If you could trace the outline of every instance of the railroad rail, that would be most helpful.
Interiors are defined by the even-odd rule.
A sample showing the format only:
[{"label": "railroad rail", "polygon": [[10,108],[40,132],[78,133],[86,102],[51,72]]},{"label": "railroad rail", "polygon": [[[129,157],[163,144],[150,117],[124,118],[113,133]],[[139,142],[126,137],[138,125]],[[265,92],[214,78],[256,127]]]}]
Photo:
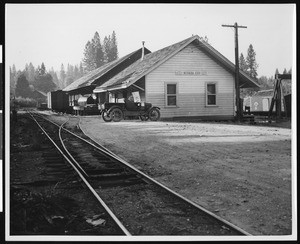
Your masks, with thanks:
[{"label": "railroad rail", "polygon": [[[37,123],[43,123],[40,127],[46,135],[46,123],[51,123],[57,127],[61,145],[57,147],[65,156],[74,169],[79,174],[83,181],[94,195],[105,208],[126,235],[227,235],[231,236],[252,235],[177,193],[162,184],[139,170],[92,139],[85,139],[65,128],[71,119],[79,119],[76,117],[69,117],[63,124],[58,124],[50,120],[39,114],[30,114]],[[54,135],[47,135],[51,141]]]},{"label": "railroad rail", "polygon": [[[43,127],[40,122],[38,122],[36,117],[35,117],[33,113],[29,113],[34,121],[35,121],[40,128],[43,132],[57,149],[65,159],[73,168],[94,196],[104,208],[110,216],[115,222],[123,232],[123,233],[128,236],[132,235],[128,231],[114,214],[96,192],[94,189],[87,180],[87,174],[74,158],[69,153],[64,145],[61,135],[61,131],[63,124],[58,127],[59,132],[58,133],[59,138],[64,151],[59,147],[57,141],[56,142],[52,139],[54,133],[52,132],[52,138]],[[41,116],[38,117],[39,118],[41,118]]]}]

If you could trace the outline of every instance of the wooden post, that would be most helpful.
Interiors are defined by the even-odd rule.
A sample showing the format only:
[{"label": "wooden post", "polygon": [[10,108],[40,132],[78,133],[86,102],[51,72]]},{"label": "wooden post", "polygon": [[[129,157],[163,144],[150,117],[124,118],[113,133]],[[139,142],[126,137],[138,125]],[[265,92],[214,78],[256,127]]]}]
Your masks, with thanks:
[{"label": "wooden post", "polygon": [[281,119],[281,111],[282,113],[281,104],[281,95],[282,97],[281,92],[281,80],[279,80],[278,89],[277,96],[276,111],[277,119]]},{"label": "wooden post", "polygon": [[224,27],[231,27],[235,28],[235,81],[236,99],[236,116],[237,120],[241,122],[243,114],[240,99],[240,93],[239,74],[239,60],[238,41],[238,28],[248,28],[245,26],[238,26],[237,22],[233,25],[221,25]]},{"label": "wooden post", "polygon": [[282,79],[291,79],[291,74],[275,74],[275,80],[276,78],[274,89],[274,94],[272,99],[271,104],[269,111],[269,122],[271,122],[271,117],[274,106],[275,103],[276,113],[276,119],[281,119],[282,117],[281,113],[282,111],[282,103],[281,105],[282,99]]}]

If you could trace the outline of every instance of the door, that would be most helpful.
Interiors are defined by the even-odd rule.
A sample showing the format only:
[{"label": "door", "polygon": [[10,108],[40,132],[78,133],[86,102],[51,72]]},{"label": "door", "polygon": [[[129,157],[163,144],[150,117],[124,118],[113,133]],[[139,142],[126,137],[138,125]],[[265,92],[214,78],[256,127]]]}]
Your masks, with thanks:
[{"label": "door", "polygon": [[268,111],[269,109],[269,99],[268,98],[264,98],[263,97],[262,102],[263,111]]}]

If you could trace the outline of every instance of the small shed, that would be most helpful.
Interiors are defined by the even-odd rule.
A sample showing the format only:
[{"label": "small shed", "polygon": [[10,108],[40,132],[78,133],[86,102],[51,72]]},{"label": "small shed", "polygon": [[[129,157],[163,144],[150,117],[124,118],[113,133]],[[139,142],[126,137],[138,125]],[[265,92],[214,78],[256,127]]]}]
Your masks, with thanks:
[{"label": "small shed", "polygon": [[41,91],[35,89],[32,93],[32,98],[36,100],[37,102],[38,107],[40,104],[48,102],[47,101],[47,94]]},{"label": "small shed", "polygon": [[268,112],[269,110],[272,99],[274,92],[273,88],[268,90],[262,90],[257,92],[251,96],[246,97],[245,96],[243,104],[244,108],[245,111],[247,107],[249,108],[251,112]]}]

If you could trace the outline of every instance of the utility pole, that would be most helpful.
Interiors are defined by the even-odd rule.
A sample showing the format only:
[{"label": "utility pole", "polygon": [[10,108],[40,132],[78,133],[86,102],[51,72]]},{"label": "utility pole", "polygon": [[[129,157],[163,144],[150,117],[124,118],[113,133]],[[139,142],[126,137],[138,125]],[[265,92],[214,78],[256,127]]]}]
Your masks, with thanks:
[{"label": "utility pole", "polygon": [[235,28],[235,80],[236,98],[236,115],[239,122],[243,121],[242,120],[242,114],[243,116],[240,100],[240,94],[239,75],[239,60],[238,41],[238,28],[248,28],[245,26],[240,26],[236,23],[233,25],[221,25],[224,27],[231,27]]}]

